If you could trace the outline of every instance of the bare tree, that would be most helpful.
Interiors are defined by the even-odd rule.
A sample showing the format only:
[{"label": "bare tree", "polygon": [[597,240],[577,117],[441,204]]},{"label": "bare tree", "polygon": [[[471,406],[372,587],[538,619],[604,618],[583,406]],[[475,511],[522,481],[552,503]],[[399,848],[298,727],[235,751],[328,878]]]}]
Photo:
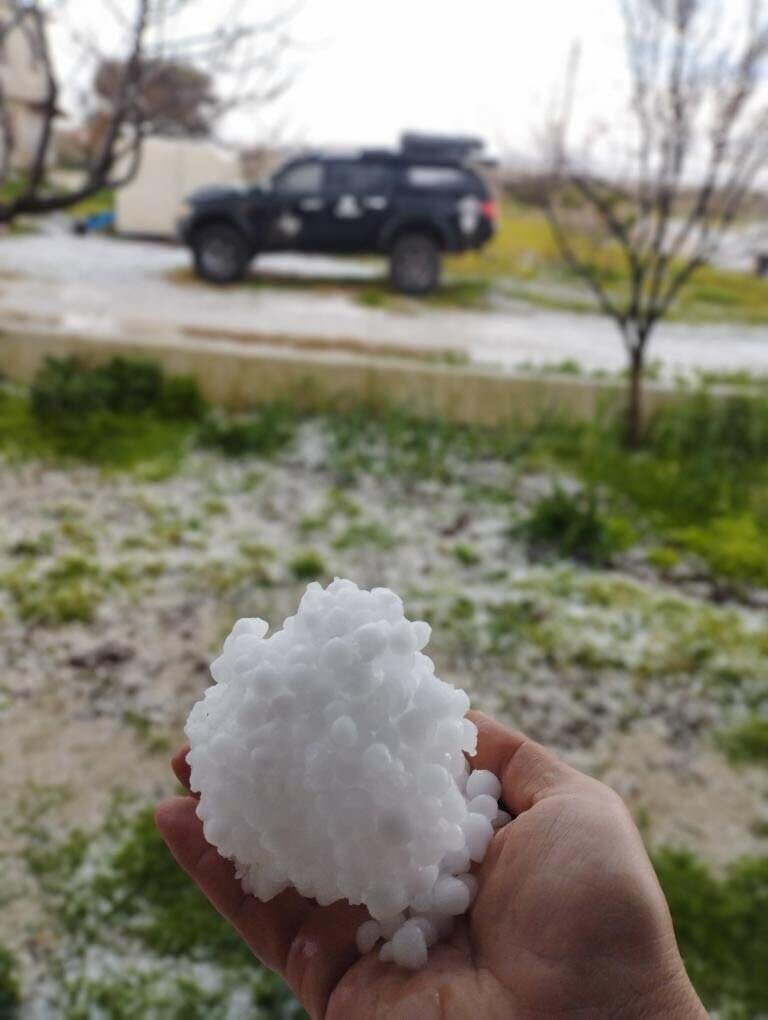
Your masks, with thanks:
[{"label": "bare tree", "polygon": [[[642,424],[642,383],[649,338],[697,270],[709,262],[722,238],[742,210],[768,157],[768,105],[763,78],[768,62],[768,24],[761,0],[621,0],[630,86],[626,112],[608,129],[595,130],[579,147],[572,142],[572,107],[578,55],[572,61],[565,101],[550,130],[551,181],[545,206],[554,235],[566,265],[589,286],[601,310],[616,322],[628,354],[630,387],[627,416],[627,439],[633,445],[640,441]],[[624,270],[618,283],[604,270],[618,256]]]},{"label": "bare tree", "polygon": [[[106,0],[92,4],[90,20],[81,0],[0,0],[0,224],[23,214],[45,213],[69,207],[104,188],[120,187],[131,179],[138,169],[144,137],[157,127],[157,112],[151,101],[172,66],[216,84],[205,112],[210,121],[219,120],[237,108],[255,110],[273,101],[288,87],[293,73],[285,57],[290,45],[288,26],[293,11],[285,8],[267,19],[253,10],[264,6],[256,0],[235,0],[215,5],[199,0]],[[50,183],[50,170],[54,161],[56,121],[70,104],[82,113],[83,123],[98,120],[100,130],[83,134],[81,175],[75,185],[65,190]],[[94,84],[105,67],[110,67],[109,87],[96,88]],[[19,130],[21,107],[26,116],[27,132]],[[34,141],[30,144],[29,118],[35,119]],[[25,71],[25,93],[19,96],[21,71]],[[58,42],[60,52],[54,52],[53,38]]]}]

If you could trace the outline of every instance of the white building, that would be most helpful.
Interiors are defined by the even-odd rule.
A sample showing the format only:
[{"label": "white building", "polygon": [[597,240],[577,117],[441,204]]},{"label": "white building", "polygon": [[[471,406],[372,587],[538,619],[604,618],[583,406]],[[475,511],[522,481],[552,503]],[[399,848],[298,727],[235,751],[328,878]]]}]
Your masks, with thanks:
[{"label": "white building", "polygon": [[[47,81],[45,64],[41,54],[40,25],[28,10],[19,14],[19,9],[7,0],[0,0],[0,112],[6,119],[6,131],[0,131],[0,146],[3,142],[7,131],[11,136],[10,161],[11,169],[22,172],[29,167],[35,158],[46,120]],[[52,151],[49,147],[49,160]]]},{"label": "white building", "polygon": [[144,141],[139,169],[133,180],[125,186],[118,189],[116,196],[116,226],[120,233],[170,238],[175,237],[176,225],[185,198],[194,190],[209,185],[238,185],[244,182],[239,156],[206,140],[174,138],[150,137]]}]

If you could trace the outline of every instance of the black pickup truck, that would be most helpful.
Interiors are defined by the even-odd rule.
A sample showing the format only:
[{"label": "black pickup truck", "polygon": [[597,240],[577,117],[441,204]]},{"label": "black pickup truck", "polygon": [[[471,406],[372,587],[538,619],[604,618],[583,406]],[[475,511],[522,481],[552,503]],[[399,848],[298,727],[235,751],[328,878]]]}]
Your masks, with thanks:
[{"label": "black pickup truck", "polygon": [[431,136],[410,133],[403,135],[399,150],[364,150],[353,154],[309,153],[285,162],[267,182],[248,189],[209,187],[189,195],[179,227],[180,238],[191,249],[197,274],[214,283],[229,283],[243,278],[252,259],[260,253],[280,251],[344,254],[383,254],[389,257],[391,285],[399,292],[425,294],[439,286],[442,252],[460,252],[481,247],[493,237],[497,208],[480,171],[482,143],[475,138]]}]

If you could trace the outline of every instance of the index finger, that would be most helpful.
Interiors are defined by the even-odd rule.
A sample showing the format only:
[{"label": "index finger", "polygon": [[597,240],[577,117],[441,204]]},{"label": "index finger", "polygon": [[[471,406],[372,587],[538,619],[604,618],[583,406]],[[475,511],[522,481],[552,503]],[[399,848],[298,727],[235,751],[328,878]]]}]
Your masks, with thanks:
[{"label": "index finger", "polygon": [[174,773],[180,784],[190,793],[190,786],[191,768],[187,760],[187,756],[189,752],[190,748],[189,742],[185,742],[174,754],[171,760],[171,766]]},{"label": "index finger", "polygon": [[564,763],[554,754],[519,731],[511,730],[483,712],[471,711],[468,716],[478,729],[478,741],[477,754],[471,758],[472,769],[485,769],[495,774],[502,784],[502,800],[514,814],[520,814],[528,810],[539,800],[592,783],[593,780]]}]

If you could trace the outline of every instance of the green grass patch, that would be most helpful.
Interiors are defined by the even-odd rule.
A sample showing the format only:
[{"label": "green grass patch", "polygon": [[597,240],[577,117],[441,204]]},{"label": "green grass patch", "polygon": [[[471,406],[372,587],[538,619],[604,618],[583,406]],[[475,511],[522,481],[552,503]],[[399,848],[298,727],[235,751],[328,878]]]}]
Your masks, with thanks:
[{"label": "green grass patch", "polygon": [[53,626],[76,622],[86,623],[91,621],[110,584],[110,579],[96,563],[81,556],[73,555],[63,557],[38,573],[25,564],[0,577],[0,587],[4,587],[13,598],[19,617],[27,623]]},{"label": "green grass patch", "polygon": [[463,566],[470,567],[478,565],[482,558],[475,547],[466,543],[457,543],[452,550],[454,558]]},{"label": "green grass patch", "polygon": [[580,376],[585,373],[582,367],[575,359],[567,358],[557,362],[551,362],[535,363],[528,361],[520,363],[515,367],[519,370],[528,373],[539,375],[561,375]]},{"label": "green grass patch", "polygon": [[[461,648],[457,650],[453,626],[443,626],[441,613],[436,618],[435,644],[448,653],[490,659],[494,669],[502,666],[509,677],[535,675],[537,670],[552,671],[567,680],[567,690],[589,689],[594,680],[614,685],[616,672],[629,680],[619,697],[622,711],[643,715],[649,690],[685,699],[692,688],[722,717],[745,710],[763,713],[768,693],[765,662],[768,651],[768,635],[745,620],[737,609],[698,602],[606,572],[587,573],[565,565],[558,568],[540,567],[516,579],[511,597],[477,603],[474,629],[461,634]],[[503,574],[492,583],[505,583]]]},{"label": "green grass patch", "polygon": [[656,546],[647,551],[647,559],[650,564],[658,570],[665,572],[673,569],[678,566],[681,560],[681,555],[677,550],[667,546]]},{"label": "green grass patch", "polygon": [[35,536],[22,538],[7,547],[8,554],[14,557],[27,558],[35,558],[51,554],[55,544],[55,536],[50,532],[42,532]]},{"label": "green grass patch", "polygon": [[533,433],[510,426],[494,429],[458,425],[441,419],[416,417],[405,408],[382,404],[365,403],[328,413],[325,418],[329,442],[328,459],[341,483],[354,479],[359,473],[370,473],[380,477],[398,476],[404,479],[435,479],[449,482],[454,476],[453,468],[476,460],[497,457],[507,461],[517,458],[533,442]]},{"label": "green grass patch", "polygon": [[768,968],[764,965],[768,955],[768,859],[744,859],[731,865],[723,878],[718,878],[692,854],[686,851],[666,849],[654,854],[654,865],[669,903],[679,944],[691,980],[708,1008],[731,1020],[751,1020],[768,1012]]},{"label": "green grass patch", "polygon": [[204,447],[216,450],[230,457],[257,456],[272,456],[284,450],[294,439],[300,418],[294,405],[283,401],[279,401],[259,406],[246,416],[234,418],[221,415],[213,415],[204,423],[199,435],[199,442]]},{"label": "green grass patch", "polygon": [[243,588],[271,586],[274,582],[270,565],[277,556],[273,547],[245,540],[238,544],[239,558],[232,560],[213,559],[200,565],[196,573],[198,587],[202,590],[224,596]]},{"label": "green grass patch", "polygon": [[74,358],[56,359],[50,358],[37,374],[28,394],[8,387],[0,387],[0,450],[12,457],[35,457],[61,461],[81,460],[107,468],[125,469],[143,467],[147,480],[160,479],[175,471],[183,455],[191,429],[204,411],[204,403],[194,382],[186,377],[167,377],[154,363],[117,357],[104,365],[90,368]]},{"label": "green grass patch", "polygon": [[422,305],[436,308],[453,309],[484,309],[490,306],[491,283],[486,279],[447,274],[446,278],[435,292],[420,298],[408,297],[393,291],[386,280],[369,282],[352,288],[347,283],[347,288],[358,303],[370,308],[381,308],[402,312],[415,311]]},{"label": "green grass patch", "polygon": [[[703,558],[715,577],[750,584],[768,584],[768,397],[757,391],[718,399],[704,390],[686,394],[658,412],[647,427],[642,448],[631,453],[621,443],[621,421],[606,413],[585,424],[550,414],[531,427],[509,422],[496,428],[473,427],[413,415],[408,409],[370,403],[316,412],[325,436],[326,460],[340,489],[364,474],[397,479],[409,488],[427,479],[464,485],[468,500],[513,501],[514,470],[573,475],[596,502],[580,496],[573,506],[559,493],[537,507],[528,522],[531,543],[558,554],[599,565],[637,537],[660,557],[659,570],[676,556]],[[77,457],[110,466],[131,466],[145,478],[160,478],[175,468],[192,441],[231,456],[276,456],[290,448],[306,415],[288,402],[269,403],[236,417],[217,413],[200,420],[166,416],[171,405],[175,414],[198,414],[194,398],[168,402],[168,382],[141,363],[131,369],[122,361],[94,377],[96,394],[88,394],[87,371],[70,361],[46,366],[29,401],[22,391],[0,387],[0,450],[36,457]],[[299,524],[299,531],[319,529],[353,501],[342,495]],[[479,483],[469,469],[483,462],[494,462],[495,481]],[[222,504],[214,499],[207,507],[218,513]],[[75,407],[91,408],[77,418]],[[351,542],[364,536],[350,531]]]},{"label": "green grass patch", "polygon": [[6,573],[0,576],[0,589],[5,589],[13,599],[20,618],[30,624],[57,626],[77,622],[88,623],[93,620],[100,604],[108,594],[116,589],[132,589],[144,582],[155,578],[164,571],[165,565],[159,561],[124,560],[105,569],[96,559],[79,552],[69,552],[41,567],[33,557],[26,558]]},{"label": "green grass patch", "polygon": [[693,525],[687,528],[673,530],[669,537],[679,548],[695,554],[703,560],[714,574],[723,578],[746,582],[768,588],[768,529],[750,515],[744,514],[738,516],[718,517],[704,525]]},{"label": "green grass patch", "polygon": [[158,364],[147,360],[116,357],[104,364],[92,367],[86,365],[76,358],[54,358],[50,357],[37,373],[30,389],[31,410],[36,418],[52,427],[60,426],[64,420],[77,419],[97,413],[105,413],[137,415],[149,412],[174,420],[200,420],[205,410],[205,403],[194,380],[188,377],[166,376]]},{"label": "green grass patch", "polygon": [[115,208],[115,194],[114,189],[106,188],[102,188],[87,198],[70,207],[68,211],[71,216],[76,219],[84,218],[106,212],[113,212]]},{"label": "green grass patch", "polygon": [[336,550],[343,551],[363,547],[370,547],[381,550],[393,549],[396,544],[396,538],[392,531],[380,522],[372,521],[370,522],[355,522],[349,525],[333,542],[333,546]]},{"label": "green grass patch", "polygon": [[296,580],[306,581],[317,580],[325,577],[328,572],[324,561],[319,554],[311,550],[307,550],[296,554],[290,561],[288,565],[289,571]]},{"label": "green grass patch", "polygon": [[21,995],[17,960],[6,947],[0,946],[0,1017],[4,1020],[12,1020],[17,1014],[17,1010],[21,1002]]},{"label": "green grass patch", "polygon": [[593,491],[569,493],[558,487],[549,495],[539,500],[529,515],[517,528],[526,538],[531,553],[536,559],[546,555],[567,558],[593,566],[604,566],[609,564],[617,553],[631,545],[634,538],[633,530],[626,520],[603,512]]},{"label": "green grass patch", "polygon": [[133,710],[125,710],[122,715],[122,723],[132,731],[148,753],[155,754],[171,752],[171,743],[168,736],[157,732],[155,725],[149,717]]},{"label": "green grass patch", "polygon": [[[541,210],[512,201],[501,203],[498,229],[494,240],[480,251],[446,259],[447,272],[467,281],[484,281],[501,287],[513,296],[542,307],[574,312],[597,311],[591,295],[563,265],[545,215]],[[695,323],[727,321],[748,324],[768,323],[768,281],[755,275],[706,266],[699,269],[672,308],[670,318]],[[627,295],[628,271],[624,257],[616,245],[610,242],[598,246],[592,235],[575,239],[576,246],[616,299]]]},{"label": "green grass patch", "polygon": [[768,717],[764,715],[755,715],[744,722],[733,728],[718,735],[718,744],[732,762],[737,763],[753,763],[768,764]]},{"label": "green grass patch", "polygon": [[[189,1017],[222,1020],[237,1014],[237,1008],[257,1020],[304,1016],[281,981],[259,965],[241,939],[218,914],[175,862],[154,826],[151,809],[132,814],[118,805],[111,813],[102,832],[86,834],[77,830],[63,841],[52,841],[41,831],[33,843],[28,862],[45,895],[53,920],[66,938],[66,958],[59,972],[58,1015],[74,1020],[100,1015],[126,1019],[140,1016],[158,1020]],[[122,964],[95,978],[88,972],[86,956],[95,946],[118,956]],[[205,981],[195,977],[198,963],[208,971]]]}]

